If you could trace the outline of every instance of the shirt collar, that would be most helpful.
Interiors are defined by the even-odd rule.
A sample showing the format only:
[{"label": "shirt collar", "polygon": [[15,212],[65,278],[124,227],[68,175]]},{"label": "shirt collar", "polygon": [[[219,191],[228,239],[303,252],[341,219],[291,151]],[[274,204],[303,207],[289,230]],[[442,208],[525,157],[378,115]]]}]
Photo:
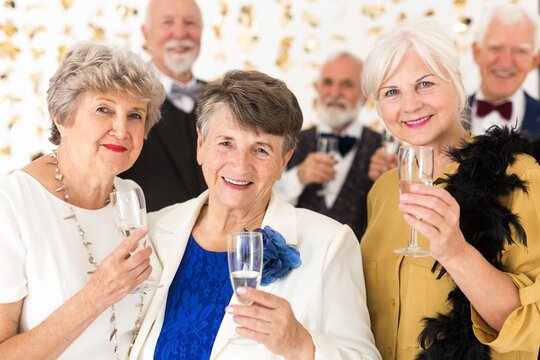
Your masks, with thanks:
[{"label": "shirt collar", "polygon": [[173,84],[183,88],[188,88],[196,84],[197,80],[193,76],[187,83],[183,83],[176,80],[166,75],[159,71],[155,65],[153,65],[154,68],[156,72],[159,76],[160,81],[164,87],[164,90],[165,88],[167,94],[170,94]]},{"label": "shirt collar", "polygon": [[[355,118],[339,135],[345,136],[349,136],[357,138],[360,138],[361,133],[363,128],[363,126],[359,120]],[[317,133],[334,133],[333,129],[325,123],[320,120],[317,129]]]}]

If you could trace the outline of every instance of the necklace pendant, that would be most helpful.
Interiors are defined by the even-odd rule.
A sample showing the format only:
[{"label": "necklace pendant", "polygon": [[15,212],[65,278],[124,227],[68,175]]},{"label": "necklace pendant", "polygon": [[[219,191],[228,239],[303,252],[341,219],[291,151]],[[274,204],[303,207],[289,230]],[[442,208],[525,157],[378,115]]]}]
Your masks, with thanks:
[{"label": "necklace pendant", "polygon": [[55,179],[59,181],[62,181],[63,176],[62,174],[58,172],[58,173],[55,174]]},{"label": "necklace pendant", "polygon": [[57,192],[64,191],[66,188],[65,184],[63,184],[54,191]]},{"label": "necklace pendant", "polygon": [[69,215],[64,217],[64,220],[68,220],[73,219],[75,218],[75,214],[73,213]]},{"label": "necklace pendant", "polygon": [[112,340],[116,334],[117,333],[117,329],[115,328],[114,328],[111,333],[109,339],[109,341],[113,341]]},{"label": "necklace pendant", "polygon": [[96,262],[93,256],[91,254],[88,258],[89,263],[93,265],[96,265]]},{"label": "necklace pendant", "polygon": [[87,271],[88,276],[89,275],[93,275],[94,274],[96,270],[89,270],[91,271]]}]

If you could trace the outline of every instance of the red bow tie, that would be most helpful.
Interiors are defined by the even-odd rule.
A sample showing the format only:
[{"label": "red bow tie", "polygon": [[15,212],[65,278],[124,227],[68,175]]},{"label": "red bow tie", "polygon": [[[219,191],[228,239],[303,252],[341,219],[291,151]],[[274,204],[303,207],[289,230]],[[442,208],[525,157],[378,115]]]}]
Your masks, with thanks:
[{"label": "red bow tie", "polygon": [[482,117],[488,115],[491,111],[495,110],[506,120],[510,120],[512,112],[512,102],[508,101],[498,105],[494,105],[486,101],[481,100],[477,100],[476,106],[476,110],[477,116]]}]

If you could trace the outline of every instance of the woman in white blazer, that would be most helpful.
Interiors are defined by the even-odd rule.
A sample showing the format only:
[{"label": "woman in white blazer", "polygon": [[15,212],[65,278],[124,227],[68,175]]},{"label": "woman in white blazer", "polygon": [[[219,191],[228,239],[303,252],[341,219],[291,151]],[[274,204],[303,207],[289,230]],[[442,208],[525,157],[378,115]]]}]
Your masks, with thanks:
[{"label": "woman in white blazer", "polygon": [[[303,209],[296,209],[272,193],[272,186],[280,177],[293,151],[302,122],[302,114],[295,97],[283,82],[258,72],[233,71],[228,73],[221,79],[207,85],[197,106],[198,156],[209,189],[195,199],[168,207],[150,216],[151,239],[164,268],[161,280],[162,288],[158,289],[150,305],[131,354],[132,358],[155,359],[380,359],[370,330],[360,252],[357,239],[350,228],[322,215]],[[243,299],[254,301],[252,305],[240,305],[232,295],[226,259],[227,234],[245,229],[251,230],[264,227],[265,241],[265,268],[263,272],[263,285],[257,289],[244,289]],[[228,341],[235,334],[257,341],[255,345],[238,345]],[[270,261],[266,257],[270,253],[276,255]]]}]

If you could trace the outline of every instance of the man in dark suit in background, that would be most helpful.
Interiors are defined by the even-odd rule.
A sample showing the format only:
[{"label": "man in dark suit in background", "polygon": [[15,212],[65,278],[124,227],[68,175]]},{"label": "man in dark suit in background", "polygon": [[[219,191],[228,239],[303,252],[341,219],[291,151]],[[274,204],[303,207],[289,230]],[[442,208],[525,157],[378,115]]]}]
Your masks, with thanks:
[{"label": "man in dark suit in background", "polygon": [[205,83],[194,78],[191,70],[200,50],[202,27],[202,16],[199,8],[194,0],[149,0],[146,17],[142,30],[147,46],[152,56],[152,63],[159,74],[168,96],[162,107],[162,118],[151,130],[144,144],[141,154],[133,167],[123,173],[120,177],[132,179],[141,186],[145,194],[148,211],[155,211],[168,205],[187,200],[196,196],[207,188],[200,167],[196,161],[196,121],[194,111],[196,101]]},{"label": "man in dark suit in background", "polygon": [[[315,85],[318,95],[317,105],[319,122],[317,126],[303,131],[299,135],[299,143],[288,165],[288,169],[276,185],[275,190],[296,206],[310,209],[331,217],[350,226],[360,240],[365,229],[367,220],[367,194],[373,183],[367,176],[370,157],[381,144],[380,134],[362,126],[358,119],[358,113],[364,101],[361,91],[362,62],[351,53],[343,52],[330,58],[322,68],[320,76]],[[317,151],[317,141],[319,137],[328,137],[339,138],[339,153],[333,157],[325,153]],[[321,192],[324,183],[325,191]]]},{"label": "man in dark suit in background", "polygon": [[471,132],[476,135],[482,133],[492,125],[517,127],[521,132],[526,132],[535,137],[540,136],[540,102],[533,98],[522,89],[522,85],[530,71],[537,68],[540,58],[539,54],[540,32],[539,17],[517,4],[503,4],[494,7],[480,19],[472,49],[475,62],[478,66],[481,78],[479,90],[468,98],[471,109]]}]

